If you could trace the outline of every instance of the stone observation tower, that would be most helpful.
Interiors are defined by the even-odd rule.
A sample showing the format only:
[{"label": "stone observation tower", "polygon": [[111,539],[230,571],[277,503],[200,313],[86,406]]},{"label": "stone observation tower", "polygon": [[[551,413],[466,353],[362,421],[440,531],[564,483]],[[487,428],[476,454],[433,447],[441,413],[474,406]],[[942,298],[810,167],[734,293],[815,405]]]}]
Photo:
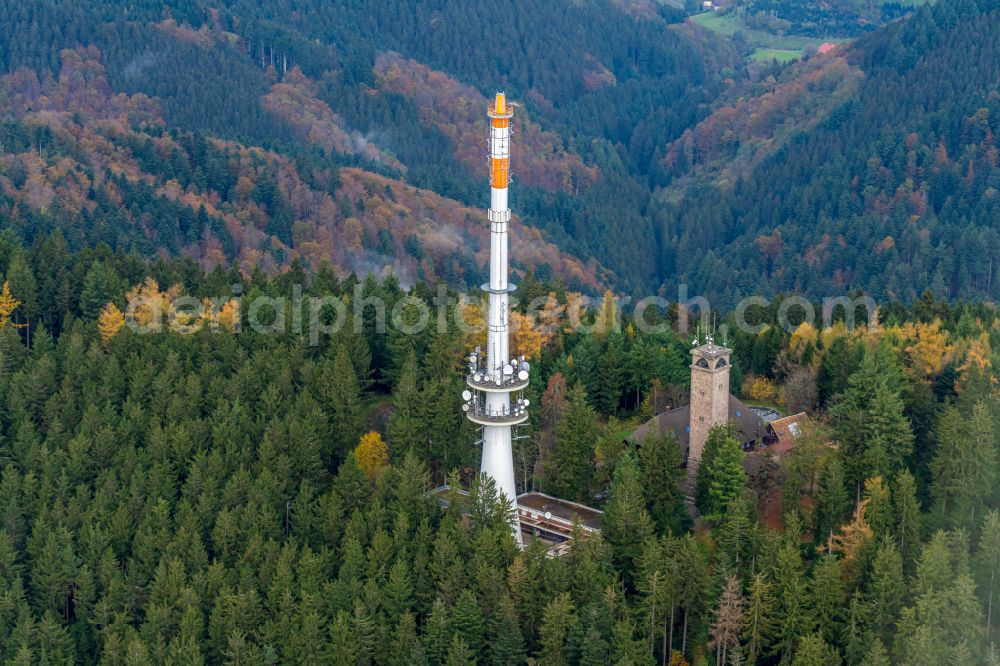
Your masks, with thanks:
[{"label": "stone observation tower", "polygon": [[689,478],[695,478],[705,445],[711,428],[728,423],[730,418],[730,406],[729,383],[731,349],[716,344],[710,335],[706,343],[692,349],[690,409],[690,437],[687,469]]},{"label": "stone observation tower", "polygon": [[493,478],[499,491],[510,501],[515,510],[511,528],[518,545],[523,544],[517,518],[517,502],[512,451],[512,428],[528,419],[529,400],[519,397],[528,384],[529,366],[525,360],[511,358],[509,347],[509,295],[517,288],[508,282],[508,237],[511,214],[508,205],[509,164],[512,108],[507,104],[504,93],[497,93],[494,104],[486,113],[490,119],[490,171],[491,203],[488,215],[490,230],[490,251],[489,282],[481,286],[488,296],[488,334],[486,352],[478,348],[469,356],[468,388],[462,394],[464,402],[462,407],[470,421],[482,427],[482,452],[481,473]]}]

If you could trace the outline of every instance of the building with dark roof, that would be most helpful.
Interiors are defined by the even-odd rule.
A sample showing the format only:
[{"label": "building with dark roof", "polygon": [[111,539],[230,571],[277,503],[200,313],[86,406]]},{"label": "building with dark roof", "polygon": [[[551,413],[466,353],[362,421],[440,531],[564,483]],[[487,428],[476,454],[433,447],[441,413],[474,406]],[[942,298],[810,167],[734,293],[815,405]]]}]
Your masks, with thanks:
[{"label": "building with dark roof", "polygon": [[763,441],[766,434],[766,427],[759,415],[729,393],[729,378],[731,350],[724,346],[716,345],[710,336],[707,343],[691,349],[691,393],[690,404],[664,412],[652,418],[628,436],[626,440],[639,445],[651,434],[662,436],[670,431],[675,435],[681,447],[684,460],[692,477],[696,471],[711,428],[728,423],[734,424],[737,436],[745,450],[751,449]]},{"label": "building with dark roof", "polygon": [[[689,404],[662,413],[648,420],[627,436],[626,440],[640,445],[649,434],[660,435],[671,432],[675,435],[680,445],[685,462],[688,458],[690,445],[690,420],[691,408]],[[734,425],[737,436],[744,448],[748,450],[760,444],[768,432],[763,421],[755,412],[736,397],[728,395],[728,421]]]}]

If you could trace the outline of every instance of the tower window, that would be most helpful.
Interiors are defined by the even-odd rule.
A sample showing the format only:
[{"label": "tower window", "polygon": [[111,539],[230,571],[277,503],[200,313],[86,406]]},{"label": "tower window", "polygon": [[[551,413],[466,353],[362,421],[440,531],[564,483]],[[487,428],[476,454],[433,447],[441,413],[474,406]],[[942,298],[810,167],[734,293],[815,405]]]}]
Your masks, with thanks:
[{"label": "tower window", "polygon": [[726,366],[727,364],[726,360],[724,358],[720,358],[716,364],[716,368],[721,368]]},{"label": "tower window", "polygon": [[709,365],[706,359],[702,358],[701,358],[696,362],[696,366],[708,369]]}]

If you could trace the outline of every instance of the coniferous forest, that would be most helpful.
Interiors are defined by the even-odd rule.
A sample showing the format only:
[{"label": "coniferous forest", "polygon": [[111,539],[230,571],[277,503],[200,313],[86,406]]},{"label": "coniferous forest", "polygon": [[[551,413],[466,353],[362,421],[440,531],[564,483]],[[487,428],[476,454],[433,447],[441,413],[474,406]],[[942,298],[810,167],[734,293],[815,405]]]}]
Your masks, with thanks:
[{"label": "coniferous forest", "polygon": [[[0,465],[0,657],[5,663],[346,664],[995,664],[997,570],[1000,565],[1000,453],[997,315],[990,306],[948,305],[927,294],[911,306],[886,304],[879,329],[780,325],[779,303],[746,314],[760,333],[733,333],[732,390],[749,402],[812,413],[812,425],[788,455],[744,454],[731,431],[719,427],[709,439],[693,493],[702,516],[694,526],[683,502],[681,451],[673,436],[646,439],[638,448],[622,439],[629,430],[687,394],[687,340],[672,331],[640,333],[609,295],[586,314],[593,332],[571,332],[515,311],[517,351],[532,358],[532,421],[514,456],[519,484],[603,508],[603,535],[577,538],[567,556],[549,558],[541,541],[519,552],[509,532],[508,511],[492,483],[475,478],[479,449],[457,406],[463,353],[481,333],[449,326],[415,334],[379,333],[376,307],[351,312],[346,327],[311,344],[290,320],[256,333],[234,299],[287,298],[298,284],[307,296],[384,300],[390,309],[406,295],[395,279],[339,277],[328,267],[309,275],[297,264],[277,277],[218,268],[206,274],[190,259],[148,261],[105,246],[73,253],[58,231],[25,246],[8,230],[0,239],[0,269],[7,278],[0,299]],[[139,294],[167,310],[181,297],[230,299],[202,322],[190,315],[179,330],[144,333],[125,323],[126,302]],[[552,312],[574,297],[561,284],[527,276],[523,289],[548,298]],[[449,493],[447,509],[426,491],[445,481],[471,494]],[[431,305],[439,290],[419,282],[407,294]],[[676,323],[674,308],[644,314],[648,323]],[[148,311],[129,314],[148,325]]]},{"label": "coniferous forest", "polygon": [[[1000,10],[994,0],[939,0],[933,3],[742,3],[748,11],[820,37],[836,27],[855,38],[788,63],[754,61],[744,39],[721,37],[688,19],[697,4],[646,0],[403,2],[0,0],[0,664],[342,665],[997,666],[1000,655],[1000,330],[994,260],[1000,245]],[[576,530],[566,555],[550,557],[540,539],[519,550],[510,532],[511,506],[479,470],[480,435],[460,411],[468,351],[484,343],[482,306],[464,298],[483,282],[489,253],[485,108],[498,87],[517,101],[512,161],[513,352],[531,361],[530,419],[514,442],[515,484],[603,510],[601,534]],[[708,325],[733,349],[729,390],[748,406],[807,416],[792,448],[746,451],[732,426],[713,429],[692,483],[686,483],[683,445],[669,433],[634,442],[627,436],[657,414],[689,402],[694,311],[661,303],[639,314],[637,296],[675,296],[681,287],[712,302]],[[827,297],[874,298],[878,311],[835,309],[827,326],[815,321]],[[566,323],[582,300],[582,327]]]}]

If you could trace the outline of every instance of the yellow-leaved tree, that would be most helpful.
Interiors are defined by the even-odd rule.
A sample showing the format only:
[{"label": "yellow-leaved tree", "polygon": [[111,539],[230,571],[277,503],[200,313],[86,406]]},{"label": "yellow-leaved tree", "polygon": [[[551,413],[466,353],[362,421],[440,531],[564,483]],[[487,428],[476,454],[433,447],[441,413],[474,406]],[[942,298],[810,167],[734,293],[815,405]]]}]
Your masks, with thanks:
[{"label": "yellow-leaved tree", "polygon": [[371,478],[377,477],[389,462],[388,449],[386,444],[379,433],[373,431],[363,435],[354,451],[355,457],[360,468]]},{"label": "yellow-leaved tree", "polygon": [[778,387],[771,380],[766,377],[761,376],[755,378],[752,383],[749,392],[751,399],[758,402],[771,403],[775,402],[778,396]]},{"label": "yellow-leaved tree", "polygon": [[610,290],[606,290],[600,307],[595,317],[593,329],[594,334],[599,337],[603,337],[619,328],[617,301],[614,295]]},{"label": "yellow-leaved tree", "polygon": [[[142,327],[151,326],[158,329],[165,321],[169,321],[173,314],[173,303],[180,294],[181,290],[180,285],[175,285],[162,292],[155,279],[148,277],[141,285],[134,286],[126,295],[129,305],[128,310],[135,324]],[[189,323],[186,315],[184,321],[179,323]]]},{"label": "yellow-leaved tree", "polygon": [[0,330],[5,330],[12,327],[17,328],[25,327],[25,324],[20,324],[12,323],[11,318],[13,313],[22,302],[12,295],[10,291],[9,282],[5,281],[2,287],[2,292],[0,292]]},{"label": "yellow-leaved tree", "polygon": [[100,314],[97,322],[99,334],[104,348],[107,349],[111,341],[123,327],[125,323],[124,315],[121,311],[112,301],[105,305]]},{"label": "yellow-leaved tree", "polygon": [[870,500],[867,498],[860,501],[856,507],[851,522],[842,526],[838,532],[830,535],[826,545],[818,547],[819,552],[839,553],[845,563],[852,563],[865,542],[873,537],[873,532],[867,521],[865,516]]},{"label": "yellow-leaved tree", "polygon": [[897,336],[908,361],[908,366],[916,376],[923,379],[932,377],[940,373],[945,364],[950,360],[953,348],[949,343],[947,332],[941,329],[941,324],[938,319],[930,323],[909,322],[889,331]]},{"label": "yellow-leaved tree", "polygon": [[523,314],[516,310],[511,312],[512,344],[512,355],[517,356],[522,355],[529,359],[537,359],[545,345],[551,340],[552,334],[537,326],[533,316]]}]

